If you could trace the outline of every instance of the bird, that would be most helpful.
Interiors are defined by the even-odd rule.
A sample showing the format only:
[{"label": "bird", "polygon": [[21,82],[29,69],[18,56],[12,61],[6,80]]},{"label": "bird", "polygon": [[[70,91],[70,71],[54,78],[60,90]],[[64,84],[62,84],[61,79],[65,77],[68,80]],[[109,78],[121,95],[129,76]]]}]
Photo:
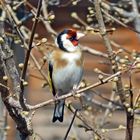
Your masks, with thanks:
[{"label": "bird", "polygon": [[[64,95],[72,91],[77,88],[82,78],[83,74],[83,55],[80,47],[78,44],[79,39],[85,36],[85,34],[81,32],[79,32],[73,29],[64,29],[63,31],[59,33],[57,37],[55,42],[57,47],[56,47],[49,53],[47,57],[48,59],[48,70],[49,84],[54,97],[58,98],[57,97]],[[64,110],[65,101],[66,100],[62,99],[56,102],[55,101],[55,106],[53,115],[52,122],[57,122],[55,121],[63,122]]]}]

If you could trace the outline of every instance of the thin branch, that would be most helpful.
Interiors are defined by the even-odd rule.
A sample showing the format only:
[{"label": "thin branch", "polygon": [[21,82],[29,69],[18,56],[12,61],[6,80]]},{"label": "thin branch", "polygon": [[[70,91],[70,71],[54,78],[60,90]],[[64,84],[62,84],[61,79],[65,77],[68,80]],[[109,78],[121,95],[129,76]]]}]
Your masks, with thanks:
[{"label": "thin branch", "polygon": [[78,110],[76,109],[73,116],[72,120],[67,131],[65,135],[64,140],[67,140],[68,135],[74,122],[76,115]]},{"label": "thin branch", "polygon": [[[43,0],[42,3],[43,3],[42,8],[43,15],[44,16],[40,15],[42,23],[43,23],[45,27],[48,32],[55,36],[57,35],[57,32],[51,27],[50,23],[46,20],[45,21],[43,17],[45,17],[45,19],[48,19],[48,14],[46,10],[47,10],[47,4],[45,0]],[[32,8],[33,12],[36,13],[37,11],[35,7],[30,3],[27,1],[26,0],[26,4],[31,8]]]},{"label": "thin branch", "polygon": [[[114,64],[116,68],[114,70],[113,68],[113,73],[116,73],[118,70],[118,66],[117,61],[116,63],[115,59],[111,45],[110,41],[107,34],[106,29],[103,18],[101,11],[99,0],[95,0],[94,2],[96,14],[96,17],[98,21],[100,32],[100,33],[102,36],[105,46],[107,50],[110,61],[112,64],[113,66]],[[124,91],[123,92],[123,87],[122,83],[121,78],[122,77],[118,76],[118,81],[116,83],[116,87],[117,93],[119,94],[122,104],[125,100]],[[113,60],[115,61],[115,64],[112,63],[112,59]]]},{"label": "thin branch", "polygon": [[139,92],[135,99],[134,104],[134,109],[137,109],[137,105],[139,101],[140,97],[140,93]]},{"label": "thin branch", "polygon": [[140,27],[139,29],[140,21],[140,16],[137,2],[136,0],[130,0],[132,1],[132,5],[134,16],[135,16],[134,21],[135,30],[137,30],[139,32],[138,35],[140,38]]},{"label": "thin branch", "polygon": [[77,94],[79,94],[85,91],[99,86],[107,83],[111,81],[114,77],[119,76],[123,73],[124,73],[124,71],[120,71],[104,79],[103,80],[96,83],[88,86],[77,91],[76,92],[75,94],[73,93],[69,93],[65,95],[60,96],[56,99],[51,99],[47,101],[43,102],[33,106],[29,106],[29,108],[27,109],[32,110],[38,109],[47,105],[63,99],[65,99],[73,96]]},{"label": "thin branch", "polygon": [[129,91],[130,95],[130,102],[129,103],[130,107],[128,109],[127,107],[126,115],[127,119],[126,130],[125,140],[132,140],[133,135],[133,131],[134,117],[134,112],[133,99],[133,95],[132,84],[132,80],[131,73],[129,77],[130,85]]},{"label": "thin branch", "polygon": [[29,45],[25,59],[24,66],[21,78],[22,79],[20,83],[21,90],[20,97],[20,101],[21,105],[25,111],[26,110],[27,110],[26,106],[25,106],[23,98],[24,92],[24,88],[23,81],[25,80],[27,68],[28,67],[28,63],[31,51],[33,47],[32,46],[33,41],[36,28],[38,22],[38,18],[40,14],[41,10],[42,2],[42,0],[39,0],[38,4],[37,11],[34,23],[33,24],[33,25],[30,38],[29,43]]},{"label": "thin branch", "polygon": [[[94,135],[99,136],[97,137],[101,140],[105,140],[104,136],[94,127],[96,126],[90,125],[92,123],[90,122],[82,115],[83,114],[78,111],[76,115],[76,117],[80,119],[85,126],[83,127],[85,127],[85,131],[92,131]],[[75,108],[69,104],[68,103],[67,107],[73,114],[75,112]]]},{"label": "thin branch", "polygon": [[33,54],[32,52],[30,55],[32,60],[33,60],[34,63],[40,73],[45,80],[47,82],[48,82],[48,78],[46,74],[46,73],[43,72],[39,63],[36,59],[34,55]]},{"label": "thin branch", "polygon": [[111,19],[120,25],[134,32],[139,33],[140,33],[140,31],[138,31],[135,29],[127,25],[121,21],[114,17],[108,13],[103,9],[102,8],[102,12]]},{"label": "thin branch", "polygon": [[[42,20],[42,21],[45,26],[46,30],[50,33],[55,36],[57,35],[57,32],[53,29],[48,21]],[[47,10],[48,6],[46,0],[43,0],[42,9],[43,14],[44,18],[48,19],[48,14]]]},{"label": "thin branch", "polygon": [[5,84],[0,83],[0,86],[6,88],[7,90],[11,90],[10,89],[9,87],[4,85]]},{"label": "thin branch", "polygon": [[87,47],[82,45],[80,45],[83,51],[87,52],[93,55],[105,58],[108,58],[108,55],[105,53],[103,53],[92,48]]},{"label": "thin branch", "polygon": [[130,51],[127,49],[116,43],[115,41],[111,40],[111,42],[110,42],[112,46],[116,47],[116,48],[124,50],[124,51],[130,55],[131,55],[131,51]]},{"label": "thin branch", "polygon": [[[10,8],[7,8],[7,5],[5,5],[2,1],[2,5],[5,10],[7,13],[8,17],[13,24],[13,25],[15,28],[17,33],[21,40],[24,45],[25,48],[28,52],[28,45],[25,40],[21,33],[21,31],[18,27],[17,25],[19,21],[18,19],[14,20],[16,17],[12,17],[15,15],[13,13],[11,16],[12,10],[10,6],[8,6]],[[30,56],[32,59],[34,63],[38,69],[45,80],[48,81],[45,73],[40,69],[40,65],[39,64],[36,60],[33,54],[32,53],[31,51]],[[23,79],[22,81],[24,81]]]},{"label": "thin branch", "polygon": [[108,11],[114,11],[118,13],[120,14],[118,15],[121,15],[123,17],[128,17],[126,18],[133,17],[134,17],[134,13],[133,12],[129,12],[127,11],[122,8],[120,8],[115,6],[111,6],[111,4],[107,1],[105,2],[104,0],[102,3],[101,1],[101,6],[105,8],[103,9],[106,9]]},{"label": "thin branch", "polygon": [[[102,119],[100,123],[100,127],[104,127],[102,126],[104,125],[109,113],[110,113],[112,109],[109,108],[112,108],[113,108],[113,103],[111,102],[108,103],[109,109],[108,107],[105,111],[104,116],[103,115]],[[113,90],[110,97],[110,100],[113,101],[115,96],[115,91]]]}]

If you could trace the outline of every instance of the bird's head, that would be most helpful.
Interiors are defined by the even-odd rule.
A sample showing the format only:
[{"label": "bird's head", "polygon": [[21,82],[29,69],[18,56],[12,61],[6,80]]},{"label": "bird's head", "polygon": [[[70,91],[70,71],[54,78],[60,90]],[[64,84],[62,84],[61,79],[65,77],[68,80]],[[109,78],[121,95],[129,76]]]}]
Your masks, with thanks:
[{"label": "bird's head", "polygon": [[76,31],[77,30],[70,29],[66,29],[60,33],[57,38],[56,42],[59,48],[65,51],[69,52],[73,52],[77,50],[78,46],[78,42],[80,38],[84,36],[84,34]]}]

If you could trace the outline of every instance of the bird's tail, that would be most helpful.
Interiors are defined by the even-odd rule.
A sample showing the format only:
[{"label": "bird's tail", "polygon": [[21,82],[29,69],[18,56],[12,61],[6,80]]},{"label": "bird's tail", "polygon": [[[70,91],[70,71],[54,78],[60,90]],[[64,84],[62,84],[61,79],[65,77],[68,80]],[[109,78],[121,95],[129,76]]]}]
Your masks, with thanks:
[{"label": "bird's tail", "polygon": [[61,122],[63,122],[64,108],[65,100],[62,100],[58,101],[56,104],[55,102],[55,107],[53,117],[52,122],[56,122],[57,120]]}]

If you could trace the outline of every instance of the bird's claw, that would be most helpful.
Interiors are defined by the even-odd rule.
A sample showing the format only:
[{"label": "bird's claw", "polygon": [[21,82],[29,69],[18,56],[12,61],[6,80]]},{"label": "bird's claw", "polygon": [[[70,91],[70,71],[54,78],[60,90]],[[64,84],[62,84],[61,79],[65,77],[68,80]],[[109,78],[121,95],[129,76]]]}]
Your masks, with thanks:
[{"label": "bird's claw", "polygon": [[72,91],[73,98],[74,97],[76,97],[76,93],[79,88],[77,85],[74,85]]},{"label": "bird's claw", "polygon": [[57,93],[54,97],[54,100],[57,101],[58,97]]}]

